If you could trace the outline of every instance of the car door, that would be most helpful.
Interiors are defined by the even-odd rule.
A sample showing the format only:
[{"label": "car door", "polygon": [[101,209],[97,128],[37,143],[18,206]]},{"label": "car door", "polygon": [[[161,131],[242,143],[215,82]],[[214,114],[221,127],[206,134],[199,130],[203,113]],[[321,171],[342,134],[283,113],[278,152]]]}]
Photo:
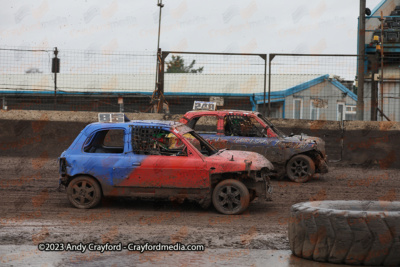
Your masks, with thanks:
[{"label": "car door", "polygon": [[241,114],[227,114],[224,119],[224,129],[225,139],[227,143],[227,147],[232,150],[240,150],[256,152],[263,155],[272,162],[278,162],[282,160],[283,156],[283,151],[281,151],[277,145],[280,141],[278,137],[266,137],[264,134],[265,127],[255,118]]},{"label": "car door", "polygon": [[[133,152],[131,162],[135,167],[130,174],[117,185],[117,186],[143,188],[181,188],[190,189],[188,188],[198,189],[209,188],[210,184],[209,177],[209,170],[206,169],[206,163],[202,157],[195,151],[195,148],[168,130],[155,127],[146,127],[146,133],[142,135],[134,134],[141,131],[140,126],[134,128],[133,132],[131,136]],[[180,148],[170,148],[178,143]],[[136,147],[139,143],[141,147]]]},{"label": "car door", "polygon": [[82,148],[83,152],[80,158],[75,164],[75,168],[82,170],[81,173],[85,173],[97,178],[103,186],[112,186],[118,183],[119,180],[127,176],[132,170],[131,158],[125,152],[129,150],[128,146],[128,129],[124,127],[109,127],[107,128],[103,128],[92,133],[87,139]]}]

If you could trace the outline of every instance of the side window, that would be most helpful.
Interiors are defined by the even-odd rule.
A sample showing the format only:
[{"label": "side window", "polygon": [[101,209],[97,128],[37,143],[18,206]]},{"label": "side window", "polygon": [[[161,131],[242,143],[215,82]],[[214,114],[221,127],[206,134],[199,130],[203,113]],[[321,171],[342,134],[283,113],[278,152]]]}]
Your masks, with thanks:
[{"label": "side window", "polygon": [[105,130],[97,132],[95,135],[88,138],[84,145],[84,151],[88,153],[124,153],[124,139],[125,131],[122,129],[112,129],[110,130]]},{"label": "side window", "polygon": [[124,130],[121,130],[117,129],[115,130],[109,130],[106,135],[103,142],[103,146],[106,147],[119,147],[123,148],[124,146]]},{"label": "side window", "polygon": [[218,117],[216,116],[203,116],[199,118],[198,118],[193,127],[194,130],[199,133],[205,133],[216,134],[217,132]]},{"label": "side window", "polygon": [[178,137],[172,133],[168,131],[164,130],[159,127],[134,126],[132,129],[132,149],[135,154],[148,155],[175,156],[187,156],[187,151],[186,147]]},{"label": "side window", "polygon": [[261,124],[253,118],[249,118],[248,116],[228,115],[225,118],[224,123],[224,127],[225,135],[228,136],[234,136],[257,137],[262,137],[264,136],[263,132],[263,128]]},{"label": "side window", "polygon": [[263,134],[265,130],[264,128],[255,118],[251,117],[250,119],[251,123],[253,126],[253,134],[258,137],[262,137],[265,135]]}]

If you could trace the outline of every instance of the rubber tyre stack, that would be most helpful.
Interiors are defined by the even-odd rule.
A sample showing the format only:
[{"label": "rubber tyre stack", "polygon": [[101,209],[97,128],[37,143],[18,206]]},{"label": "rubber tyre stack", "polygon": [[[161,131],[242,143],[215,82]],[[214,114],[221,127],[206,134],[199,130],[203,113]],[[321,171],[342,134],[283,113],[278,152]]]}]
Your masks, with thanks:
[{"label": "rubber tyre stack", "polygon": [[303,258],[321,262],[328,262],[341,264],[364,265],[388,265],[395,266],[400,265],[400,202],[372,201],[318,201],[294,204],[291,208],[289,224],[289,239],[290,247],[294,255]]}]

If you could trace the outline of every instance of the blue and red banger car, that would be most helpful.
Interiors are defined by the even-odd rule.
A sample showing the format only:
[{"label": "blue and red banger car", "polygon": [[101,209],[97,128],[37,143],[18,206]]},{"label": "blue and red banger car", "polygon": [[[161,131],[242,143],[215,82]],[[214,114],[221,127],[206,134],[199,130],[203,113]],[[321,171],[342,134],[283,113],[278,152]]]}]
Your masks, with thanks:
[{"label": "blue and red banger car", "polygon": [[205,139],[219,149],[227,148],[227,149],[257,152],[263,155],[274,164],[276,175],[281,176],[287,175],[292,181],[299,182],[306,182],[313,177],[315,173],[324,173],[328,172],[327,159],[325,149],[325,142],[320,138],[309,136],[286,136],[278,129],[266,118],[257,112],[236,110],[207,110],[188,111],[180,121],[193,129],[200,134]]},{"label": "blue and red banger car", "polygon": [[99,122],[89,124],[81,132],[67,150],[63,152],[59,158],[60,186],[65,186],[69,200],[76,208],[92,208],[98,204],[103,196],[121,196],[187,199],[197,201],[204,207],[210,206],[211,202],[218,211],[224,214],[238,214],[246,210],[250,202],[257,197],[264,199],[268,199],[271,190],[268,173],[273,169],[272,164],[262,155],[252,152],[218,150],[190,128],[181,123],[165,121],[130,121],[121,113],[114,114],[99,114]]}]

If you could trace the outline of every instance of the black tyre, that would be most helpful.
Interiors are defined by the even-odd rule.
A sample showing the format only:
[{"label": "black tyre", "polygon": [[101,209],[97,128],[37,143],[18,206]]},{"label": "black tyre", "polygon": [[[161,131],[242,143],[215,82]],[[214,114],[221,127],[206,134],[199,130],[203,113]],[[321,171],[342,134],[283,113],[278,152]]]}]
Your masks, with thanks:
[{"label": "black tyre", "polygon": [[328,262],[341,264],[364,265],[390,265],[395,266],[400,265],[400,202],[370,201],[318,201],[316,202],[306,202],[293,205],[291,209],[291,217],[289,221],[289,239],[290,247],[294,255],[304,258],[321,262]]},{"label": "black tyre", "polygon": [[78,208],[85,209],[92,208],[99,204],[102,196],[101,189],[97,181],[89,176],[80,176],[75,178],[70,182],[68,186],[67,191],[68,198],[72,205]]},{"label": "black tyre", "polygon": [[247,188],[244,184],[239,181],[232,179],[222,181],[214,188],[212,197],[212,201],[214,206],[219,212],[224,214],[231,215],[240,214],[248,208],[250,201],[250,197],[249,192]]},{"label": "black tyre", "polygon": [[291,180],[295,182],[302,183],[306,182],[312,178],[312,177],[315,173],[315,165],[312,159],[309,157],[305,155],[296,155],[289,160],[286,166],[286,171],[289,178]]}]

